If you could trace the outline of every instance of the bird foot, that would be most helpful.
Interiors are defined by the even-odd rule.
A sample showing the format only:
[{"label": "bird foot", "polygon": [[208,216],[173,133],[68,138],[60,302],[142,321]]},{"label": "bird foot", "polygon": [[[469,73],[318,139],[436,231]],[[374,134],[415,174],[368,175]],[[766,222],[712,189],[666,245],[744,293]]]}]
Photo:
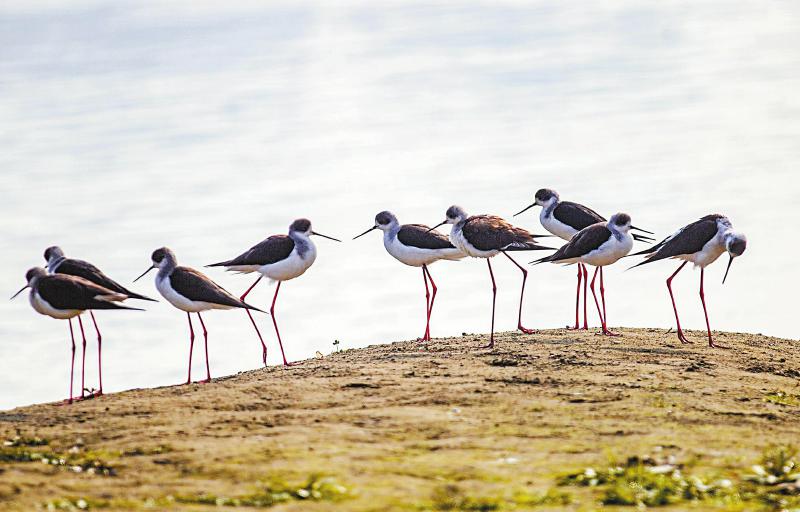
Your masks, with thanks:
[{"label": "bird foot", "polygon": [[714,348],[723,349],[727,350],[731,348],[729,347],[717,344],[712,341],[709,342],[709,347]]},{"label": "bird foot", "polygon": [[288,362],[285,359],[283,365],[285,367],[289,367],[301,365],[303,363],[302,361]]},{"label": "bird foot", "polygon": [[622,335],[623,334],[613,332],[607,329],[603,328],[600,333],[595,333],[598,335],[614,337],[621,337]]},{"label": "bird foot", "polygon": [[493,349],[494,347],[494,342],[492,338],[488,344],[477,347],[480,349]]},{"label": "bird foot", "polygon": [[538,333],[538,331],[534,329],[529,329],[521,325],[518,325],[517,329],[522,332],[526,334],[534,334]]},{"label": "bird foot", "polygon": [[686,338],[686,337],[682,331],[678,331],[678,339],[684,344],[691,344],[692,342]]},{"label": "bird foot", "polygon": [[209,376],[208,378],[197,382],[198,383],[202,384],[206,384],[211,383],[211,379],[212,380]]},{"label": "bird foot", "polygon": [[96,398],[102,395],[102,391],[96,390],[93,388],[87,388],[84,390],[86,394],[81,397],[82,400],[87,400]]}]

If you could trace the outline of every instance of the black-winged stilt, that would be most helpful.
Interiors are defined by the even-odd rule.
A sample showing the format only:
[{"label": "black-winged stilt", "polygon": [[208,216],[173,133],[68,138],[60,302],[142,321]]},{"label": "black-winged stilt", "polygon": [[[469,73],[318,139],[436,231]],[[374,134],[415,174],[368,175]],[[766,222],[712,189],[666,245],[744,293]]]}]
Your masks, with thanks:
[{"label": "black-winged stilt", "polygon": [[[376,229],[383,231],[383,241],[386,251],[400,262],[410,266],[421,267],[426,291],[426,329],[420,341],[430,341],[430,320],[437,291],[436,286],[429,271],[428,266],[439,260],[459,260],[467,255],[451,244],[448,237],[421,224],[407,224],[401,225],[394,214],[388,211],[384,211],[376,214],[374,226],[354,238],[354,240]],[[428,284],[429,279],[432,289],[432,296]]]},{"label": "black-winged stilt", "polygon": [[[612,264],[629,253],[633,246],[633,239],[629,231],[632,229],[630,216],[623,213],[613,214],[608,222],[600,222],[585,228],[572,237],[568,243],[549,256],[531,263],[540,263],[547,262],[568,264],[579,263],[591,265],[596,267],[590,286],[602,324],[602,335],[618,336],[608,329],[604,293],[604,286],[603,267]],[[600,289],[602,305],[602,313],[595,293],[595,281],[599,270],[600,277]]]},{"label": "black-winged stilt", "polygon": [[[106,275],[95,266],[87,261],[65,257],[62,249],[58,246],[51,246],[44,251],[44,258],[47,262],[46,267],[51,274],[57,273],[81,277],[100,286],[115,292],[125,294],[129,298],[150,301],[155,301],[153,299],[129,290]],[[98,396],[103,394],[102,364],[102,336],[93,312],[89,310],[90,316],[96,331],[98,348],[98,368],[99,390],[92,395]],[[85,336],[82,341],[82,357],[81,374],[82,390],[85,390],[85,365],[86,341]],[[84,333],[80,314],[77,318],[82,332]]]},{"label": "black-winged stilt", "polygon": [[535,238],[545,236],[532,234],[525,230],[512,225],[500,217],[491,215],[469,216],[462,207],[454,205],[446,210],[446,219],[430,230],[445,224],[452,224],[450,240],[453,245],[469,256],[486,259],[493,287],[493,297],[491,331],[489,343],[481,348],[492,348],[494,344],[494,324],[496,293],[497,289],[491,265],[490,258],[500,253],[504,254],[522,272],[523,276],[520,298],[517,329],[527,334],[531,334],[536,331],[523,327],[521,319],[525,285],[527,278],[527,270],[516,262],[508,253],[510,251],[549,250],[550,248],[537,245]]},{"label": "black-winged stilt", "polygon": [[[206,267],[225,266],[226,270],[242,273],[260,272],[261,276],[250,286],[240,298],[243,301],[253,288],[265,277],[278,282],[269,312],[272,318],[282,355],[284,365],[288,366],[274,312],[278,294],[282,282],[293,279],[301,275],[314,263],[317,253],[316,247],[309,237],[314,235],[340,242],[339,240],[313,231],[309,219],[297,219],[290,225],[288,235],[273,235],[233,259],[208,265]],[[248,315],[258,335],[262,345],[262,358],[266,366],[267,349],[252,315],[248,311]]]},{"label": "black-winged stilt", "polygon": [[647,259],[631,268],[667,258],[680,259],[684,261],[673,274],[666,280],[676,319],[678,339],[685,344],[689,342],[682,330],[674,297],[671,286],[672,281],[689,261],[701,269],[699,292],[705,315],[709,346],[723,348],[713,342],[705,300],[704,287],[704,268],[717,260],[724,252],[728,252],[729,260],[723,280],[724,284],[734,258],[742,255],[746,248],[747,241],[744,235],[733,230],[730,220],[722,215],[712,213],[682,228],[656,245],[633,255],[644,255]]},{"label": "black-winged stilt", "polygon": [[[114,291],[95,284],[83,278],[64,274],[48,274],[46,270],[38,266],[29,270],[26,274],[27,284],[10,298],[15,297],[27,288],[31,289],[29,300],[31,305],[38,313],[58,319],[68,319],[72,344],[69,403],[73,402],[73,386],[75,351],[75,340],[71,319],[87,310],[102,309],[116,309],[139,310],[141,309],[116,304],[128,298],[126,294]],[[80,323],[82,336],[85,344],[85,334]],[[84,392],[82,388],[82,398]]]},{"label": "black-winged stilt", "polygon": [[[547,188],[536,191],[533,203],[514,215],[514,217],[536,206],[542,206],[540,213],[540,222],[547,231],[563,239],[568,241],[579,231],[593,224],[607,221],[604,217],[592,209],[578,203],[567,201],[561,201],[558,192]],[[582,329],[588,330],[587,299],[588,271],[583,263],[578,263],[578,278],[576,296],[575,324],[574,329],[579,329],[580,286],[583,277],[584,321]],[[631,233],[635,241],[651,242],[655,239],[642,235]],[[648,231],[631,226],[631,229],[653,234]]]},{"label": "black-winged stilt", "polygon": [[190,345],[187,384],[191,383],[191,372],[193,345],[195,337],[191,319],[191,313],[196,313],[203,329],[206,358],[207,379],[203,382],[211,382],[208,348],[208,334],[202,318],[200,312],[215,309],[225,309],[240,308],[251,310],[262,311],[238,299],[232,295],[199,271],[188,267],[178,266],[175,254],[169,248],[163,247],[153,251],[151,258],[153,264],[134,281],[139,279],[154,269],[158,269],[155,281],[156,287],[163,297],[175,307],[187,313],[190,330]]}]

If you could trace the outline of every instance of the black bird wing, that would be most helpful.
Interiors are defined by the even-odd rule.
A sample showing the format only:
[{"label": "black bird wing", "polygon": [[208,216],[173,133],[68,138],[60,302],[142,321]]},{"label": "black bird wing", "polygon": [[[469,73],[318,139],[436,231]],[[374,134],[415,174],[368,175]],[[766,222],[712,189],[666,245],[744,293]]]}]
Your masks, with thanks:
[{"label": "black bird wing", "polygon": [[535,235],[526,230],[512,225],[501,217],[490,215],[479,215],[468,218],[462,228],[462,232],[467,241],[479,250],[484,251],[501,250],[510,251],[551,249],[536,244],[535,237],[541,237],[546,235]]},{"label": "black bird wing", "polygon": [[200,272],[194,269],[187,267],[176,267],[170,275],[170,284],[176,292],[190,300],[260,311],[262,311],[238,299]]},{"label": "black bird wing", "polygon": [[576,233],[570,241],[564,245],[551,255],[536,261],[537,263],[546,262],[556,262],[566,260],[583,256],[599,248],[610,239],[613,235],[604,222],[600,222],[592,225]]},{"label": "black bird wing", "polygon": [[718,229],[717,220],[723,216],[712,213],[682,228],[656,245],[632,255],[648,255],[646,260],[634,266],[638,266],[671,257],[693,254],[701,250],[711,240],[716,236]]},{"label": "black bird wing", "polygon": [[155,300],[127,289],[123,286],[110,278],[101,271],[95,266],[87,261],[75,259],[65,259],[56,268],[55,272],[57,273],[81,277],[100,286],[112,291],[125,294],[129,297],[144,300],[155,301]]},{"label": "black bird wing", "polygon": [[79,310],[102,309],[137,309],[114,303],[126,299],[127,295],[98,285],[81,277],[62,274],[54,274],[41,277],[36,285],[37,291],[42,298],[55,308],[65,310],[74,309]]},{"label": "black bird wing", "polygon": [[233,259],[208,265],[208,267],[221,266],[260,265],[272,264],[287,258],[291,253],[295,246],[294,241],[288,235],[273,235],[252,247],[247,251]]},{"label": "black bird wing", "polygon": [[419,224],[404,224],[397,233],[397,238],[403,245],[413,247],[424,249],[456,249],[450,242],[448,237],[440,232],[432,230],[427,226]]},{"label": "black bird wing", "polygon": [[605,218],[595,211],[583,205],[568,201],[561,201],[553,211],[553,217],[564,224],[568,225],[575,229],[580,230],[599,222],[606,222]]}]

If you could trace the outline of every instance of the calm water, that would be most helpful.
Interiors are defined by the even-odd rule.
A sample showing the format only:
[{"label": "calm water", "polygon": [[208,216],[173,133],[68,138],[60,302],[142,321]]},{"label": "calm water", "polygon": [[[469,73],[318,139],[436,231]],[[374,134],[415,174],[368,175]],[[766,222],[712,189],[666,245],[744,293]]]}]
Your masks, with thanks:
[{"label": "calm water", "polygon": [[[199,266],[233,256],[270,234],[284,231],[295,217],[307,216],[318,231],[348,240],[341,244],[318,239],[319,259],[307,274],[283,286],[277,312],[291,360],[329,352],[336,338],[344,348],[417,337],[423,330],[424,300],[420,270],[401,265],[385,253],[378,232],[351,243],[381,209],[392,209],[403,222],[438,223],[448,205],[458,202],[471,212],[509,215],[529,204],[536,189],[549,186],[606,214],[628,211],[636,224],[664,235],[704,214],[723,211],[749,236],[750,246],[722,287],[723,261],[708,269],[707,295],[713,328],[798,338],[794,287],[799,276],[792,257],[800,248],[793,227],[800,221],[797,172],[800,153],[800,5],[795,1],[616,3],[612,9],[580,2],[275,2],[175,3],[171,6],[120,1],[103,3],[4,1],[0,7],[0,244],[0,291],[8,297],[22,285],[25,269],[41,264],[44,247],[59,243],[69,255],[92,261],[125,284],[146,268],[153,248],[170,245],[184,265]],[[105,383],[108,391],[176,383],[185,377],[187,341],[186,317],[163,301],[147,306],[148,312],[107,312],[97,315],[105,336]],[[24,298],[0,305],[0,408],[65,397],[68,372],[68,324],[37,315]],[[442,262],[431,268],[440,289],[432,326],[434,336],[488,331],[491,287],[484,261]],[[663,281],[676,265],[670,262],[623,273],[624,264],[606,272],[611,325],[670,327],[674,321]],[[209,312],[212,374],[219,376],[259,366],[260,347],[243,312]],[[532,271],[525,318],[530,327],[563,327],[573,316],[574,270],[545,265]],[[520,279],[517,269],[498,259],[498,329],[514,327]],[[685,271],[675,283],[685,326],[703,328],[697,272]],[[255,278],[209,269],[209,274],[229,290],[240,294]],[[279,356],[269,317],[260,317],[273,364]],[[249,300],[266,307],[275,287],[260,284]],[[517,218],[519,225],[541,232],[537,211]],[[144,294],[157,295],[150,277],[132,286]],[[86,375],[95,381],[94,363]]]}]

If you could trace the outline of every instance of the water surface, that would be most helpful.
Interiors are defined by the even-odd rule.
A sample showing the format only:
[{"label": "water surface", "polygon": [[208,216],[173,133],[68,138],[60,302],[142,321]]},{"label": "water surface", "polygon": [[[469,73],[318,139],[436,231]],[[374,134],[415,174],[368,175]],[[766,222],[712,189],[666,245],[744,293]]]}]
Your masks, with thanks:
[{"label": "water surface", "polygon": [[[341,244],[318,239],[319,259],[307,274],[282,286],[277,313],[290,359],[330,352],[336,339],[345,348],[418,337],[424,328],[424,299],[420,269],[402,266],[385,253],[377,232],[351,243],[381,209],[392,209],[403,222],[438,223],[449,205],[457,202],[473,213],[510,215],[530,203],[536,189],[549,186],[604,213],[629,212],[636,224],[664,235],[706,213],[723,212],[749,237],[750,246],[722,287],[723,261],[708,269],[706,291],[713,328],[798,338],[795,313],[797,196],[800,148],[800,6],[795,2],[664,2],[647,6],[629,0],[604,6],[575,2],[191,2],[4,2],[0,8],[0,227],[0,288],[8,297],[22,285],[25,269],[42,263],[43,248],[59,243],[69,255],[90,260],[125,284],[148,266],[151,250],[167,244],[184,264],[197,267],[235,255],[301,216],[311,218],[317,231],[349,240]],[[163,302],[145,305],[147,312],[103,312],[97,315],[104,333],[106,391],[176,383],[185,378],[188,339],[185,315]],[[67,391],[69,333],[66,322],[40,317],[20,298],[0,306],[0,408],[62,398]],[[431,269],[440,290],[432,327],[436,336],[488,331],[491,289],[484,261],[436,263]],[[608,270],[606,282],[611,325],[671,327],[673,318],[664,280],[678,264],[667,262],[624,273],[625,264]],[[232,311],[206,314],[214,376],[258,367],[261,349],[244,313]],[[573,316],[574,270],[542,265],[531,272],[524,322],[542,328],[565,326]],[[499,330],[514,327],[521,274],[508,262],[497,259]],[[705,326],[697,292],[699,273],[685,270],[674,284],[685,326],[699,329]],[[255,279],[208,269],[213,278],[238,295]],[[280,359],[268,316],[258,319],[270,346],[270,363]],[[275,288],[260,284],[249,299],[267,307]],[[540,232],[536,211],[515,219],[521,226]],[[157,295],[151,278],[133,285],[138,292]]]}]

